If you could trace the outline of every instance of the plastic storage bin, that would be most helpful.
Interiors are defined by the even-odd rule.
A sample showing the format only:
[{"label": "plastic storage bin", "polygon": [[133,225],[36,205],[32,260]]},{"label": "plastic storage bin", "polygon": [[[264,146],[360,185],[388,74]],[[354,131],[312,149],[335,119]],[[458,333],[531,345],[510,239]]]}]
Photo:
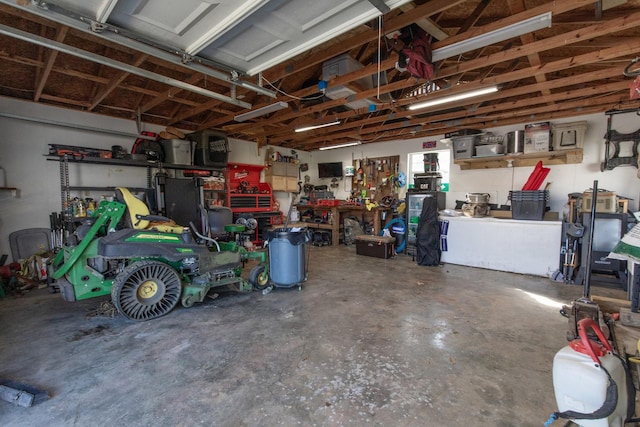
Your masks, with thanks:
[{"label": "plastic storage bin", "polygon": [[[615,192],[599,191],[596,198],[596,212],[601,213],[616,213],[618,208],[617,195]],[[592,208],[593,191],[585,191],[582,196],[581,212],[590,212]]]},{"label": "plastic storage bin", "polygon": [[476,157],[486,157],[502,155],[504,152],[504,145],[500,144],[489,144],[485,145],[476,145],[475,149],[476,151]]},{"label": "plastic storage bin", "polygon": [[475,154],[475,150],[474,150],[476,142],[478,139],[478,135],[471,135],[467,136],[452,138],[453,142],[452,146],[453,148],[453,152],[454,160],[461,159],[466,159],[470,158]]},{"label": "plastic storage bin", "polygon": [[175,139],[165,140],[164,139],[160,141],[164,152],[164,162],[172,164],[189,165],[193,164],[192,152],[191,145],[192,147],[192,142],[188,140]]},{"label": "plastic storage bin", "polygon": [[538,190],[528,191],[525,190],[521,191],[510,191],[509,196],[511,202],[512,218],[518,220],[543,220],[549,198],[549,191],[545,190]]},{"label": "plastic storage bin", "polygon": [[564,124],[552,125],[553,145],[553,149],[556,150],[583,148],[585,135],[588,125],[588,121],[579,121]]}]

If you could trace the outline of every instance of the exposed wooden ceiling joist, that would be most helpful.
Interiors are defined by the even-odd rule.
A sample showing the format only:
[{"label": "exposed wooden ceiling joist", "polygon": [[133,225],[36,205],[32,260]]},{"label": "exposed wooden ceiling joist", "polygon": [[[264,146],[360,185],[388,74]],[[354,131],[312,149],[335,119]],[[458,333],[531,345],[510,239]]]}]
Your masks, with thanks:
[{"label": "exposed wooden ceiling joist", "polygon": [[[628,80],[620,72],[640,51],[640,0],[610,3],[597,18],[594,0],[567,0],[562,2],[543,0],[435,0],[405,4],[382,17],[382,37],[416,23],[431,34],[433,51],[550,11],[552,15],[552,26],[436,63],[437,72],[432,84],[441,88],[434,92],[427,82],[395,68],[406,38],[386,43],[378,42],[377,18],[267,70],[255,80],[269,92],[278,94],[275,99],[225,79],[215,80],[187,65],[113,42],[29,12],[0,0],[0,26],[46,40],[53,45],[39,45],[0,34],[0,63],[5,71],[0,77],[0,95],[130,119],[140,116],[143,121],[190,130],[217,128],[226,130],[230,136],[310,151],[322,146],[359,138],[365,143],[412,136],[432,136],[458,127],[494,127],[522,121],[543,120],[639,104],[628,99]],[[497,84],[501,91],[472,101],[409,112],[405,107],[421,100]],[[354,94],[331,100],[318,86],[326,62],[346,52],[362,64],[362,69],[346,69],[327,82],[327,90],[347,88]],[[234,122],[235,115],[276,101],[287,101],[290,108],[243,123]],[[68,52],[50,48],[58,43],[125,64],[130,68],[115,70],[107,64],[100,67],[87,58],[69,56]],[[336,118],[344,124],[300,135],[292,131],[298,125],[317,123]],[[172,89],[163,82],[143,78],[151,72],[182,82]],[[222,93],[240,102],[205,97],[207,91]],[[390,48],[385,59],[375,62],[378,45]],[[101,19],[107,22],[116,2],[110,2]],[[370,83],[380,70],[383,81],[379,89]],[[375,105],[375,109],[348,107],[355,102]],[[421,95],[406,96],[417,88],[421,88]],[[130,70],[144,70],[137,75]]]}]

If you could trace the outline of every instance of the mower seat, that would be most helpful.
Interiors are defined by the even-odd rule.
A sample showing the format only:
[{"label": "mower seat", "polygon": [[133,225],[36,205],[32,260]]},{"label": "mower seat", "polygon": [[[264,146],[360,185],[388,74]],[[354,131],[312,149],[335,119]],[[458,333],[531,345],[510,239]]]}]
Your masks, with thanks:
[{"label": "mower seat", "polygon": [[217,206],[207,209],[207,221],[210,237],[215,238],[223,238],[228,237],[229,231],[225,229],[225,226],[233,223],[233,213],[230,208],[223,206]]},{"label": "mower seat", "polygon": [[125,214],[128,221],[133,229],[141,229],[154,230],[162,232],[181,234],[186,227],[177,225],[174,221],[162,216],[151,215],[147,206],[144,202],[137,198],[126,188],[119,186],[116,190],[116,199],[127,206],[127,213]]}]

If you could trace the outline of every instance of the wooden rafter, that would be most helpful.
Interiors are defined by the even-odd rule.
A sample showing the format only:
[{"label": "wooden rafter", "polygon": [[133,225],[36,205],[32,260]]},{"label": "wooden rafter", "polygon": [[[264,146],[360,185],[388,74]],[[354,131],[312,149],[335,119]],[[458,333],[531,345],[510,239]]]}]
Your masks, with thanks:
[{"label": "wooden rafter", "polygon": [[[119,72],[117,75],[110,79],[109,83],[97,94],[91,99],[91,103],[89,109],[92,110],[103,100],[121,84],[130,74],[126,72]],[[138,67],[145,62],[148,57],[145,53],[137,56],[133,62],[131,66]]]},{"label": "wooden rafter", "polygon": [[[49,50],[44,66],[41,70],[39,74],[38,82],[36,84],[36,89],[34,95],[34,101],[36,102],[40,99],[48,78],[53,68],[56,59],[58,55],[58,51],[54,50]],[[59,26],[57,30],[55,40],[58,42],[62,42],[65,38],[68,32],[68,27],[64,26]]]},{"label": "wooden rafter", "polygon": [[[621,71],[630,59],[640,54],[640,0],[620,2],[597,17],[593,0],[577,0],[526,2],[522,0],[433,0],[426,2],[409,2],[384,16],[382,35],[416,23],[432,35],[432,46],[435,50],[547,12],[553,15],[552,27],[440,61],[434,82],[426,82],[396,69],[397,53],[391,49],[379,65],[389,83],[378,88],[360,82],[379,72],[374,57],[378,48],[378,20],[372,20],[324,45],[316,47],[268,70],[257,81],[278,92],[275,100],[222,79],[207,80],[206,74],[132,49],[0,3],[0,21],[1,25],[15,24],[15,28],[108,57],[218,93],[230,93],[257,108],[278,101],[288,101],[289,108],[248,122],[236,123],[234,117],[246,109],[121,71],[114,71],[81,58],[63,57],[51,49],[13,40],[0,48],[0,62],[5,70],[16,70],[4,74],[0,86],[0,96],[13,96],[69,108],[132,119],[140,115],[144,121],[191,131],[221,127],[233,137],[310,150],[329,143],[345,142],[357,138],[367,142],[442,134],[444,130],[462,127],[496,127],[536,119],[547,120],[637,104],[628,99],[627,81]],[[338,76],[328,82],[328,90],[341,86],[351,88],[356,95],[341,99],[325,98],[315,81],[322,77],[322,64],[345,52],[364,65],[361,69]],[[499,85],[499,92],[473,101],[409,112],[408,105],[431,97],[462,92],[490,85]],[[292,129],[299,125],[321,123],[329,118],[341,120],[342,126],[323,129],[307,134],[295,134]],[[363,100],[375,103],[375,111],[348,108],[349,103]],[[437,84],[439,93],[434,93],[428,83]]]}]

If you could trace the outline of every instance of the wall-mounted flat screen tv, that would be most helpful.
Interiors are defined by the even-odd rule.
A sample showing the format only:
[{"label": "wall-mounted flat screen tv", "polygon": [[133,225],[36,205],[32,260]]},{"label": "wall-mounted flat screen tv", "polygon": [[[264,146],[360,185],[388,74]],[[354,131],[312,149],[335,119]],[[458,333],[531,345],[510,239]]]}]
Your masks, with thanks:
[{"label": "wall-mounted flat screen tv", "polygon": [[338,178],[343,176],[343,166],[342,162],[332,162],[328,163],[318,163],[318,174],[319,178]]}]

